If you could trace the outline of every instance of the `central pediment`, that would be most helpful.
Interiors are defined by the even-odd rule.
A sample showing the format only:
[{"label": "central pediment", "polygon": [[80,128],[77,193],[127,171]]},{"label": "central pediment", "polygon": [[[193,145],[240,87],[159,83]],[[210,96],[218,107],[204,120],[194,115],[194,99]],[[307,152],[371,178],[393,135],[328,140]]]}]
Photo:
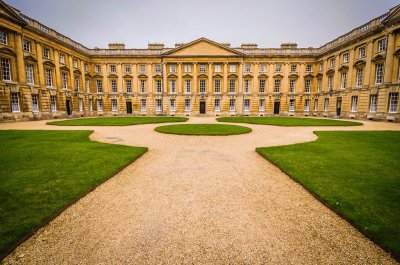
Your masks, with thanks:
[{"label": "central pediment", "polygon": [[164,53],[164,55],[171,56],[243,56],[244,54],[235,50],[234,50],[216,42],[209,40],[205,38],[201,38]]}]

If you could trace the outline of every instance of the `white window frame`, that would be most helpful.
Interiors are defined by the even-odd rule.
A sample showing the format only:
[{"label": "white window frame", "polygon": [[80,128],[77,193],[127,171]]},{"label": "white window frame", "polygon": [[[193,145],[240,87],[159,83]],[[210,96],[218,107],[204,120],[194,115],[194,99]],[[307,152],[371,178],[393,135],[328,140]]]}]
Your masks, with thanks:
[{"label": "white window frame", "polygon": [[34,84],[34,69],[32,64],[27,63],[25,66],[26,68],[26,73],[27,83],[30,84]]},{"label": "white window frame", "polygon": [[[235,93],[236,91],[236,80],[232,79],[230,80],[229,81],[229,93]],[[246,84],[246,79],[245,82]],[[246,90],[245,91],[246,93]]]},{"label": "white window frame", "polygon": [[95,65],[95,72],[97,73],[101,73],[101,65]]},{"label": "white window frame", "polygon": [[191,80],[185,80],[185,93],[191,93]]},{"label": "white window frame", "polygon": [[289,112],[294,112],[295,110],[295,99],[290,99],[289,104]]},{"label": "white window frame", "polygon": [[202,73],[206,73],[206,65],[205,64],[201,64],[199,68],[199,72]]},{"label": "white window frame", "polygon": [[244,111],[248,111],[246,112],[250,111],[250,99],[244,99]]},{"label": "white window frame", "polygon": [[11,81],[12,77],[11,72],[11,60],[7,58],[2,58],[1,61],[1,68],[2,80],[7,81]]},{"label": "white window frame", "polygon": [[328,90],[331,91],[333,90],[333,78],[334,77],[330,76],[328,78]]},{"label": "white window frame", "polygon": [[112,81],[111,79],[111,92],[113,93],[117,93],[117,80],[113,79]]},{"label": "white window frame", "polygon": [[155,72],[157,73],[161,73],[162,72],[161,67],[161,65],[155,65]]},{"label": "white window frame", "polygon": [[317,91],[318,93],[321,92],[322,88],[322,78],[319,78],[317,81]]},{"label": "white window frame", "polygon": [[189,64],[185,64],[184,67],[184,72],[186,73],[190,73],[191,71],[191,65]]},{"label": "white window frame", "polygon": [[357,112],[358,102],[358,96],[352,96],[351,99],[351,112]]},{"label": "white window frame", "polygon": [[162,112],[162,100],[160,99],[155,99],[156,111],[158,112]]},{"label": "white window frame", "polygon": [[90,79],[85,79],[85,84],[86,92],[89,93],[90,93]]},{"label": "white window frame", "polygon": [[65,55],[61,53],[59,57],[59,59],[61,64],[65,64]]},{"label": "white window frame", "polygon": [[220,64],[216,64],[214,67],[215,74],[216,73],[221,73],[222,72],[222,68]]},{"label": "white window frame", "polygon": [[110,72],[112,73],[116,73],[116,65],[110,65]]},{"label": "white window frame", "polygon": [[68,82],[67,73],[63,72],[62,74],[61,72],[62,81],[62,85],[63,89],[67,89],[68,87]]},{"label": "white window frame", "polygon": [[132,80],[125,80],[126,93],[132,93]]},{"label": "white window frame", "polygon": [[103,93],[102,80],[96,80],[96,89],[97,93]]},{"label": "white window frame", "polygon": [[53,86],[52,77],[52,70],[47,68],[46,70],[45,68],[45,77],[46,85],[47,87],[51,87]]},{"label": "white window frame", "polygon": [[305,99],[304,106],[304,110],[305,112],[309,112],[310,110],[310,99]]},{"label": "white window frame", "polygon": [[296,64],[292,64],[291,63],[290,68],[291,73],[293,73],[297,72],[297,65]]},{"label": "white window frame", "polygon": [[266,65],[265,64],[261,64],[260,67],[260,72],[262,73],[266,73]]},{"label": "white window frame", "polygon": [[206,80],[202,79],[200,79],[199,82],[200,93],[205,93],[206,91]]},{"label": "white window frame", "polygon": [[79,98],[78,105],[80,113],[81,112],[83,112],[83,99]]},{"label": "white window frame", "polygon": [[383,39],[378,40],[378,52],[381,52],[386,50],[387,48],[387,39],[385,38],[381,38]]},{"label": "white window frame", "polygon": [[170,72],[172,73],[176,73],[176,65],[175,64],[171,64],[169,68],[170,68]]},{"label": "white window frame", "polygon": [[366,46],[363,46],[359,47],[359,58],[363,58],[366,57]]},{"label": "white window frame", "polygon": [[13,113],[15,113],[20,112],[19,97],[19,93],[16,93],[12,92],[11,95],[11,108]]},{"label": "white window frame", "polygon": [[214,82],[214,92],[217,93],[221,93],[221,80],[219,79],[215,79]]},{"label": "white window frame", "polygon": [[244,68],[245,72],[249,73],[250,71],[251,73],[251,64],[245,64],[245,68],[244,66],[245,70]]},{"label": "white window frame", "polygon": [[265,99],[259,99],[259,110],[260,112],[264,112],[265,110]]},{"label": "white window frame", "polygon": [[306,72],[308,73],[312,72],[312,65],[311,64],[307,64],[306,67]]},{"label": "white window frame", "polygon": [[281,72],[282,70],[282,64],[275,64],[275,72]]},{"label": "white window frame", "polygon": [[275,79],[274,82],[274,93],[280,93],[281,84],[281,80],[279,79]]},{"label": "white window frame", "polygon": [[348,63],[349,61],[349,53],[345,52],[347,53],[343,53],[343,63]]},{"label": "white window frame", "polygon": [[370,97],[370,112],[377,112],[377,111],[378,95],[376,94],[371,94]]},{"label": "white window frame", "polygon": [[0,31],[0,44],[2,44],[7,45],[8,43],[8,34],[5,32],[4,31]]},{"label": "white window frame", "polygon": [[265,79],[260,79],[259,82],[259,93],[265,93],[266,81]]},{"label": "white window frame", "polygon": [[397,113],[398,111],[398,107],[399,93],[397,92],[393,92],[395,93],[389,93],[389,113]]},{"label": "white window frame", "polygon": [[307,93],[310,93],[311,89],[311,81],[310,79],[306,79],[305,82],[305,91],[303,92]]},{"label": "white window frame", "polygon": [[176,92],[176,80],[170,80],[170,92],[171,94],[175,94]]},{"label": "white window frame", "polygon": [[43,58],[48,59],[50,59],[50,49],[46,47],[44,47],[43,50]]},{"label": "white window frame", "polygon": [[325,98],[324,101],[324,111],[327,112],[329,111],[329,98]]},{"label": "white window frame", "polygon": [[356,71],[356,87],[362,87],[363,79],[363,70],[362,68],[358,68]]},{"label": "white window frame", "polygon": [[93,99],[89,99],[89,111],[92,112],[93,110]]},{"label": "white window frame", "polygon": [[230,64],[229,70],[230,68],[229,72],[230,70],[230,73],[235,73],[236,71],[236,65],[234,64]]},{"label": "white window frame", "polygon": [[236,104],[235,99],[230,99],[229,102],[229,110],[231,111],[235,111],[236,109],[235,102]]},{"label": "white window frame", "polygon": [[32,112],[39,112],[39,99],[38,94],[32,94]]},{"label": "white window frame", "polygon": [[124,72],[127,73],[131,73],[131,65],[124,65]]},{"label": "white window frame", "polygon": [[155,83],[156,87],[156,93],[162,93],[162,84],[161,80],[158,79],[154,81],[156,81],[156,85]]},{"label": "white window frame", "polygon": [[140,92],[142,93],[146,93],[146,80],[141,79],[140,82]]},{"label": "white window frame", "polygon": [[28,40],[24,39],[23,42],[23,51],[26,52],[31,53],[32,51],[32,42]]},{"label": "white window frame", "polygon": [[176,111],[176,100],[174,99],[170,99],[170,111]]},{"label": "white window frame", "polygon": [[342,73],[341,74],[341,89],[345,89],[347,84],[347,74],[348,73],[344,72]]},{"label": "white window frame", "polygon": [[[245,79],[244,82],[244,92],[246,93],[250,93],[250,91],[251,81],[249,79]],[[231,90],[231,87],[230,88]]]},{"label": "white window frame", "polygon": [[146,112],[147,108],[147,100],[146,99],[142,99],[140,100],[141,104],[141,112]]},{"label": "white window frame", "polygon": [[80,83],[79,78],[78,76],[74,76],[75,90],[75,91],[79,91],[80,87]]},{"label": "white window frame", "polygon": [[51,112],[56,112],[57,110],[57,101],[56,96],[50,96],[51,108]]},{"label": "white window frame", "polygon": [[112,111],[114,112],[118,111],[118,106],[117,99],[111,99]]},{"label": "white window frame", "polygon": [[97,99],[97,110],[98,112],[102,112],[103,110],[103,100],[101,99]]},{"label": "white window frame", "polygon": [[376,64],[375,67],[376,68],[375,71],[375,84],[377,85],[381,85],[383,83],[384,73],[384,66],[381,62],[380,64]]},{"label": "white window frame", "polygon": [[295,93],[296,85],[296,80],[294,79],[290,79],[289,82],[289,92],[291,93]]},{"label": "white window frame", "polygon": [[144,64],[140,65],[139,66],[139,72],[141,73],[145,73],[146,71],[146,65],[142,65]]},{"label": "white window frame", "polygon": [[185,99],[184,101],[184,105],[185,111],[190,111],[191,109],[191,104],[190,99]]},{"label": "white window frame", "polygon": [[73,59],[73,66],[74,68],[78,68],[78,61],[75,59]]},{"label": "white window frame", "polygon": [[314,99],[314,111],[318,111],[318,99]]},{"label": "white window frame", "polygon": [[214,111],[218,112],[219,111],[221,110],[221,106],[220,102],[221,103],[220,99],[215,99],[214,102]]}]

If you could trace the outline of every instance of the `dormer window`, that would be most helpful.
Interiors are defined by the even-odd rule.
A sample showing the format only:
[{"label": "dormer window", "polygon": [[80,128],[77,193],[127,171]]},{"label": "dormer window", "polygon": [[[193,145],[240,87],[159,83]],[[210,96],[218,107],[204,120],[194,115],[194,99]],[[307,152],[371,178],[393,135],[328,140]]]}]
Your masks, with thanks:
[{"label": "dormer window", "polygon": [[116,66],[114,65],[110,65],[110,72],[112,73],[116,73]]},{"label": "dormer window", "polygon": [[48,48],[43,48],[43,57],[46,59],[50,59],[50,49]]},{"label": "dormer window", "polygon": [[6,45],[8,44],[8,34],[6,32],[0,31],[0,43]]},{"label": "dormer window", "polygon": [[125,65],[124,68],[124,72],[127,73],[131,73],[131,66],[129,65]]}]

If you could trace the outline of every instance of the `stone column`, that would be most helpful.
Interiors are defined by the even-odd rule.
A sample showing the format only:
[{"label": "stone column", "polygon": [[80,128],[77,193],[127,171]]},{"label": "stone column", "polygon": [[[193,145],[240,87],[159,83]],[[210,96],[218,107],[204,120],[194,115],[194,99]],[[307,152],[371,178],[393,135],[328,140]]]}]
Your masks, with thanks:
[{"label": "stone column", "polygon": [[74,68],[73,63],[73,59],[72,55],[68,55],[68,61],[70,72],[69,76],[70,76],[69,84],[71,91],[74,91],[75,90],[74,73],[73,74]]},{"label": "stone column", "polygon": [[394,59],[393,56],[395,48],[395,40],[394,35],[393,33],[389,33],[387,39],[387,46],[386,57],[384,75],[384,84],[390,84],[392,81],[393,67],[393,63]]},{"label": "stone column", "polygon": [[38,77],[39,85],[41,86],[45,86],[45,76],[43,64],[43,59],[42,46],[40,43],[36,43],[37,52],[38,68]]},{"label": "stone column", "polygon": [[223,65],[223,88],[222,92],[224,93],[228,93],[229,89],[228,88],[228,81],[227,77],[228,73],[227,68],[227,62],[224,62]]},{"label": "stone column", "polygon": [[193,94],[196,93],[198,94],[199,92],[197,81],[197,77],[196,70],[197,63],[195,63],[194,62],[192,71],[193,77]]},{"label": "stone column", "polygon": [[16,61],[18,77],[18,81],[21,83],[26,83],[26,77],[24,60],[22,44],[22,35],[18,33],[16,35],[15,33],[16,46],[16,50],[15,48],[16,54]]},{"label": "stone column", "polygon": [[61,75],[59,59],[59,51],[56,49],[54,49],[54,54],[55,72],[55,79],[54,81],[55,87],[60,88],[62,88],[61,79]]},{"label": "stone column", "polygon": [[177,93],[179,94],[184,92],[182,81],[182,64],[180,61],[178,64],[178,80]]},{"label": "stone column", "polygon": [[123,64],[119,63],[116,65],[117,69],[116,68],[118,77],[117,84],[117,92],[122,93],[124,92],[124,87],[122,75],[123,75],[122,69],[122,65]]},{"label": "stone column", "polygon": [[213,83],[212,72],[212,65],[214,64],[210,63],[208,65],[208,76],[209,90],[207,90],[211,93],[214,93]]}]

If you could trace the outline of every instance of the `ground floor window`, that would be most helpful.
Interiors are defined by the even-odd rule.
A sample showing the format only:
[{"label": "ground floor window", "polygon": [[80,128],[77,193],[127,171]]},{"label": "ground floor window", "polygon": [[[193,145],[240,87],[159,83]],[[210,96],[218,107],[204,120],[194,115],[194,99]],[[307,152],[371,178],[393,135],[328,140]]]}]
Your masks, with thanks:
[{"label": "ground floor window", "polygon": [[250,111],[250,99],[245,99],[244,102],[244,111]]},{"label": "ground floor window", "polygon": [[259,102],[259,111],[265,111],[265,99],[260,99]]},{"label": "ground floor window", "polygon": [[176,111],[176,100],[175,99],[171,99],[170,102],[170,110],[172,111]]},{"label": "ground floor window", "polygon": [[326,113],[329,109],[329,100],[327,97],[324,101],[324,111],[326,111]]},{"label": "ground floor window", "polygon": [[103,111],[103,103],[102,99],[98,99],[97,102],[97,110],[101,112]]},{"label": "ground floor window", "polygon": [[32,111],[35,112],[39,112],[39,107],[38,94],[32,94]]},{"label": "ground floor window", "polygon": [[113,99],[111,100],[112,106],[112,111],[117,111],[118,109],[117,103],[117,99]]},{"label": "ground floor window", "polygon": [[214,107],[215,111],[220,111],[220,99],[215,99],[214,103]]},{"label": "ground floor window", "polygon": [[311,100],[307,99],[305,101],[304,107],[304,111],[309,111],[310,109],[310,101]]},{"label": "ground floor window", "polygon": [[159,99],[154,100],[156,101],[156,111],[161,112],[162,110],[162,101],[163,100]]},{"label": "ground floor window", "polygon": [[315,99],[314,102],[314,111],[318,111],[318,99]]},{"label": "ground floor window", "polygon": [[230,99],[230,111],[235,111],[235,99]]},{"label": "ground floor window", "polygon": [[352,96],[351,110],[352,112],[356,112],[357,110],[358,100],[358,96]]},{"label": "ground floor window", "polygon": [[89,99],[89,111],[92,112],[93,110],[93,100],[91,99]]},{"label": "ground floor window", "polygon": [[51,112],[56,112],[57,108],[56,96],[50,96],[51,102]]},{"label": "ground floor window", "polygon": [[377,96],[375,93],[374,95],[370,95],[370,112],[376,112],[377,110]]},{"label": "ground floor window", "polygon": [[399,93],[389,93],[389,113],[396,113],[397,111],[398,105],[398,101]]},{"label": "ground floor window", "polygon": [[295,109],[295,99],[290,99],[289,106],[289,111],[294,111]]},{"label": "ground floor window", "polygon": [[146,99],[141,99],[141,111],[144,112],[146,111]]},{"label": "ground floor window", "polygon": [[19,96],[18,93],[11,93],[11,102],[12,112],[20,112],[19,100]]},{"label": "ground floor window", "polygon": [[190,111],[191,110],[190,99],[185,99],[185,111]]},{"label": "ground floor window", "polygon": [[78,101],[79,105],[79,111],[82,112],[83,112],[83,99],[79,99],[79,103]]}]

